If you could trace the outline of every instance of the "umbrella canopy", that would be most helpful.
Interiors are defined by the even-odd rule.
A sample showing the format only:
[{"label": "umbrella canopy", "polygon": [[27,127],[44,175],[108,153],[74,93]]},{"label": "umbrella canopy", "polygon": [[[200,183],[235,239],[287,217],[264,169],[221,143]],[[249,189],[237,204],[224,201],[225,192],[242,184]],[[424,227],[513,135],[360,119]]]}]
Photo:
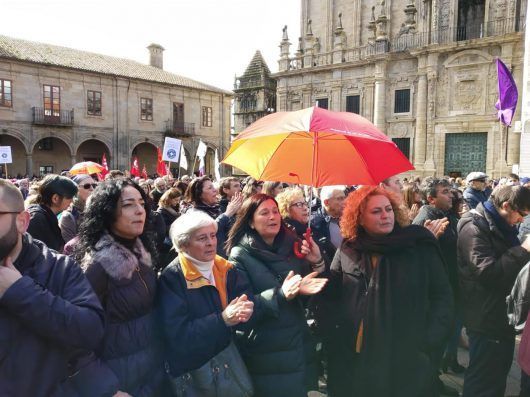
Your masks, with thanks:
[{"label": "umbrella canopy", "polygon": [[76,164],[69,170],[70,174],[74,175],[81,174],[89,174],[87,175],[96,174],[102,172],[105,168],[101,165],[97,163],[90,161],[84,161],[86,162],[81,162]]},{"label": "umbrella canopy", "polygon": [[297,111],[273,113],[258,120],[237,136],[222,163],[231,165],[244,171],[256,179],[304,184],[316,187],[340,184],[357,184],[374,185],[391,176],[414,168],[392,140],[380,131],[370,122],[357,114],[346,112],[334,112],[315,107]]}]

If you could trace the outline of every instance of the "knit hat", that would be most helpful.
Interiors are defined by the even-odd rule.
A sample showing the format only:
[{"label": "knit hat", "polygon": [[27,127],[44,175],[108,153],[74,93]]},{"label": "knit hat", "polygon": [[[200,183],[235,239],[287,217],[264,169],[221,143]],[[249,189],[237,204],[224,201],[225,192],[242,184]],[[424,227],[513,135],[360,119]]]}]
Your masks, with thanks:
[{"label": "knit hat", "polygon": [[86,174],[77,174],[71,178],[74,183],[76,183],[76,185],[79,185],[84,179],[91,178],[90,175]]}]

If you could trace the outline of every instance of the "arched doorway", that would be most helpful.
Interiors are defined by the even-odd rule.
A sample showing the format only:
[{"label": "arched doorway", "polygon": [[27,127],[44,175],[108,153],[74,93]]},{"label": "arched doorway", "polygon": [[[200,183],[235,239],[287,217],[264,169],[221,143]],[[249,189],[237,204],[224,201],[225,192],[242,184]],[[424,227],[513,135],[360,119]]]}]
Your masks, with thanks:
[{"label": "arched doorway", "polygon": [[6,176],[6,167],[7,169],[7,177],[12,178],[16,177],[19,178],[24,176],[27,174],[26,151],[24,146],[22,142],[17,138],[10,135],[0,135],[0,146],[7,146],[11,147],[12,163],[5,165],[0,163],[0,176]]},{"label": "arched doorway", "polygon": [[34,145],[32,153],[33,167],[33,173],[38,176],[41,176],[52,173],[59,174],[63,171],[69,170],[72,165],[72,159],[71,152],[67,144],[60,139],[53,137],[48,137],[40,140]]},{"label": "arched doorway", "polygon": [[130,163],[130,168],[132,165],[133,157],[137,156],[140,170],[141,172],[144,166],[146,166],[147,174],[151,176],[156,173],[158,157],[157,148],[152,144],[147,142],[143,142],[137,145],[136,145],[132,152]]},{"label": "arched doorway", "polygon": [[88,161],[92,161],[101,164],[103,153],[106,156],[107,164],[110,164],[110,153],[106,145],[102,142],[96,139],[92,139],[85,141],[78,147],[76,155],[76,162]]}]

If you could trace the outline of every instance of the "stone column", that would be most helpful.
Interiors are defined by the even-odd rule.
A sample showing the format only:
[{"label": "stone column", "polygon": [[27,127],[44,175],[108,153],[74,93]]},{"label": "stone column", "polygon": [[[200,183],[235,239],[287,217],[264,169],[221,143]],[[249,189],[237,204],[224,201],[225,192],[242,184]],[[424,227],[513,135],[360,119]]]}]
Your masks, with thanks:
[{"label": "stone column", "polygon": [[77,162],[76,156],[75,154],[71,154],[71,164],[72,166],[76,164]]},{"label": "stone column", "polygon": [[435,154],[435,100],[436,96],[435,89],[437,76],[435,72],[430,72],[427,78],[427,98],[426,133],[426,159],[424,169],[425,175],[433,175],[436,173]]},{"label": "stone column", "polygon": [[331,98],[331,103],[330,110],[337,111],[341,111],[342,95],[342,86],[340,85],[335,85],[332,87]]},{"label": "stone column", "polygon": [[386,87],[386,82],[385,78],[378,78],[375,80],[374,107],[374,123],[376,127],[385,133],[385,127],[386,119],[385,115]]},{"label": "stone column", "polygon": [[414,166],[417,168],[423,168],[426,158],[426,142],[427,138],[426,134],[427,110],[427,92],[428,88],[427,81],[427,76],[424,74],[420,74],[418,82],[418,88],[416,98],[416,128],[414,138]]},{"label": "stone column", "polygon": [[525,41],[524,62],[522,85],[521,117],[522,132],[520,138],[520,156],[519,160],[520,168],[519,172],[521,176],[530,176],[530,30],[528,27],[530,23],[530,12],[527,12],[526,19]]},{"label": "stone column", "polygon": [[30,179],[33,175],[33,163],[32,154],[26,154],[26,173]]},{"label": "stone column", "polygon": [[385,107],[386,99],[386,63],[383,61],[375,64],[375,82],[374,105],[374,122],[375,126],[379,128],[384,133],[386,129],[386,116],[386,105]]}]

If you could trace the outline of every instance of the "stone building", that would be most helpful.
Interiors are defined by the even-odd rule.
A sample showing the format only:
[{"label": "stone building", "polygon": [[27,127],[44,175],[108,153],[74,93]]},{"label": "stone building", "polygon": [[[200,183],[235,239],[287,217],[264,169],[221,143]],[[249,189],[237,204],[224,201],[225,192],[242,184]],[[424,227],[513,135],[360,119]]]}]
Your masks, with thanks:
[{"label": "stone building", "polygon": [[260,51],[256,52],[250,63],[242,76],[236,77],[234,85],[234,129],[236,134],[242,131],[253,122],[269,113],[274,112],[276,107],[276,81],[270,77],[271,73]]},{"label": "stone building", "polygon": [[[315,104],[337,111],[348,111],[358,113],[367,118],[393,139],[414,164],[417,175],[465,175],[471,171],[484,171],[494,178],[510,172],[513,164],[519,163],[521,123],[514,123],[510,129],[502,128],[497,120],[494,105],[497,99],[497,80],[494,60],[499,56],[510,68],[519,87],[522,83],[526,1],[510,0],[301,0],[301,33],[293,50],[285,26],[280,46],[279,72],[273,75],[277,82],[277,106],[279,111],[301,109]],[[513,120],[521,120],[519,108]]]},{"label": "stone building", "polygon": [[183,139],[189,165],[192,161],[200,138],[207,144],[206,173],[213,174],[214,150],[218,148],[221,159],[230,144],[230,110],[233,93],[162,70],[164,47],[154,44],[149,45],[150,65],[145,65],[134,61],[62,47],[0,36],[0,146],[11,146],[14,160],[7,168],[10,175],[37,175],[69,169],[76,162],[86,160],[100,161],[104,152],[110,168],[129,170],[132,156],[137,156],[142,169],[145,163],[148,174],[156,173],[157,147],[162,147],[165,135]]}]

